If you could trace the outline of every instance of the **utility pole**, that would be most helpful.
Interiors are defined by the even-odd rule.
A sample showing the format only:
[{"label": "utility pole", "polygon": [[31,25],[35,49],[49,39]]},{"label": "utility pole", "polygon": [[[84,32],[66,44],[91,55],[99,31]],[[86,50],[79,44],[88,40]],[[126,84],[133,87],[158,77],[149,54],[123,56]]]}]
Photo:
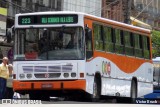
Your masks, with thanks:
[{"label": "utility pole", "polygon": [[130,18],[131,10],[132,0],[123,0],[122,4],[123,2],[122,6],[123,4],[124,16],[124,23],[130,24],[131,23]]}]

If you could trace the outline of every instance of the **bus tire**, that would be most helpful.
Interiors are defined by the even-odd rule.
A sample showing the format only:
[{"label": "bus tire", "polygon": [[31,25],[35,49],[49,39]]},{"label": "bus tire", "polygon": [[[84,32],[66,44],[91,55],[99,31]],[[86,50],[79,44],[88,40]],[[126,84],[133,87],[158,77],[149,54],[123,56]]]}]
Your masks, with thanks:
[{"label": "bus tire", "polygon": [[34,93],[29,93],[29,98],[32,100],[36,100],[49,101],[50,100],[50,96],[46,93],[44,94],[33,92]]},{"label": "bus tire", "polygon": [[93,85],[93,95],[92,93],[91,98],[92,102],[98,102],[100,98],[101,91],[101,87],[100,83],[99,78],[97,78],[95,77]]},{"label": "bus tire", "polygon": [[29,99],[32,100],[40,100],[40,96],[36,96],[38,95],[34,93],[29,93]]},{"label": "bus tire", "polygon": [[135,101],[137,97],[137,84],[135,80],[132,80],[131,85],[131,93],[130,94],[131,98],[130,99],[131,103],[135,103]]}]

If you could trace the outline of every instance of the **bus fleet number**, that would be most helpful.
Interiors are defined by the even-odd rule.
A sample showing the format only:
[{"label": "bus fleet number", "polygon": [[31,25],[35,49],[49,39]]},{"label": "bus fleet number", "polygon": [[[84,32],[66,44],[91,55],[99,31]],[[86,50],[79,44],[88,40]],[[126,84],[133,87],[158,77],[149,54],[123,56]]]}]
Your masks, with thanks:
[{"label": "bus fleet number", "polygon": [[31,19],[29,18],[23,18],[22,20],[22,24],[27,24],[31,23]]}]

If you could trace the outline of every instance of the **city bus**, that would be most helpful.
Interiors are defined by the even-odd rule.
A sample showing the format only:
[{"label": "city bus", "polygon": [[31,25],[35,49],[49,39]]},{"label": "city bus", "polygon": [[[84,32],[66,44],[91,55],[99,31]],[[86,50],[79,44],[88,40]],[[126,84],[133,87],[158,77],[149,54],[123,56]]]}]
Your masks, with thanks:
[{"label": "city bus", "polygon": [[49,100],[49,96],[58,96],[87,97],[93,101],[97,101],[104,96],[110,96],[118,98],[124,97],[134,99],[142,96],[153,91],[153,73],[152,62],[151,39],[151,31],[146,29],[103,18],[79,12],[70,12],[61,11],[57,12],[41,12],[17,14],[15,16],[15,33],[14,56],[13,66],[14,72],[13,79],[13,87],[16,92],[23,94],[29,94],[30,99],[36,99]]},{"label": "city bus", "polygon": [[144,98],[151,99],[159,99],[160,97],[160,57],[157,57],[153,59],[153,68],[154,66],[153,75],[153,88],[154,86],[153,91],[153,92],[148,94],[144,96]]}]

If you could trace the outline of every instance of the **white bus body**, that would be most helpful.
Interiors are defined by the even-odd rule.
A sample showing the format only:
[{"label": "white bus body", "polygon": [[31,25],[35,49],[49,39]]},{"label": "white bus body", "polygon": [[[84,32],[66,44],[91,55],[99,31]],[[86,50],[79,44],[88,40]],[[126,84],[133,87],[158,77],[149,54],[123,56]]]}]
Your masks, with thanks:
[{"label": "white bus body", "polygon": [[[91,44],[93,49],[92,52],[93,54],[91,58],[86,58],[86,52],[88,48],[85,44],[87,41],[85,31],[86,26],[94,32],[93,26],[92,22],[102,23],[107,25],[116,27],[120,29],[126,30],[131,32],[133,30],[138,34],[143,33],[141,34],[149,35],[150,31],[145,29],[136,27],[118,22],[81,13],[73,12],[36,12],[38,13],[33,13],[17,14],[15,17],[15,33],[14,60],[13,64],[14,70],[14,79],[13,86],[15,91],[22,93],[29,93],[31,98],[36,98],[40,97],[37,92],[39,91],[43,92],[46,91],[45,93],[48,98],[49,95],[47,91],[51,93],[52,91],[59,90],[71,91],[74,90],[81,90],[87,93],[91,94],[92,98],[97,98],[101,95],[113,96],[126,97],[140,97],[144,95],[153,91],[153,75],[152,62],[149,57],[149,59],[141,58],[113,53],[94,50],[93,48],[95,44]],[[42,45],[44,46],[48,46],[44,52],[39,41],[44,36],[43,40],[47,39],[49,41]],[[72,37],[72,35],[75,43],[73,49],[68,49],[67,46]],[[56,46],[56,37],[60,37],[62,43],[59,42],[60,46]],[[32,52],[27,54],[27,51]],[[92,41],[94,38],[92,35]],[[132,91],[132,88],[136,90]],[[100,95],[96,95],[98,92]]]}]

